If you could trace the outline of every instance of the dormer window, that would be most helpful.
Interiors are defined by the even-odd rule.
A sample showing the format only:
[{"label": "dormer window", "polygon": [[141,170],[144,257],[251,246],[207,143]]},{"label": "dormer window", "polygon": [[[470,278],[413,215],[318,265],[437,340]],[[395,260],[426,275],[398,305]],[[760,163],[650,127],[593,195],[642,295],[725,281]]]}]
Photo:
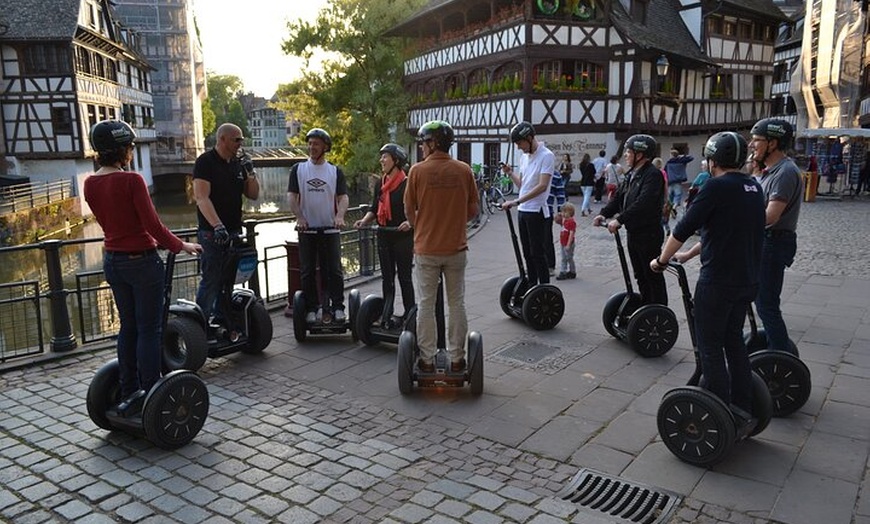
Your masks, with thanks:
[{"label": "dormer window", "polygon": [[648,0],[631,0],[631,17],[634,22],[642,24],[646,24],[647,20],[647,16]]}]

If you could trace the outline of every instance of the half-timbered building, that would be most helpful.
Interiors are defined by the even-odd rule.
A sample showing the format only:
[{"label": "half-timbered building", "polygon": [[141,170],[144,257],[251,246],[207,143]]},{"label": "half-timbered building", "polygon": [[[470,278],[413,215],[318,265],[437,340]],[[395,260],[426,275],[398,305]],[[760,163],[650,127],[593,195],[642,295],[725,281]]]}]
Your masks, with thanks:
[{"label": "half-timbered building", "polygon": [[2,120],[6,159],[13,174],[27,177],[33,182],[73,179],[79,189],[87,175],[95,171],[94,153],[88,138],[90,126],[103,119],[123,119],[135,128],[138,136],[133,168],[143,174],[148,184],[152,184],[150,165],[150,146],[155,139],[150,82],[152,68],[139,52],[137,35],[118,24],[113,17],[109,0],[4,0],[2,11],[8,29],[0,38],[0,114]]},{"label": "half-timbered building", "polygon": [[529,120],[553,152],[595,156],[602,148],[610,155],[618,153],[624,140],[633,133],[648,133],[658,138],[663,151],[676,147],[697,155],[708,135],[726,129],[747,130],[757,119],[770,115],[770,92],[777,25],[786,18],[771,0],[431,0],[428,5],[387,33],[407,38],[409,57],[405,63],[404,82],[413,102],[407,126],[412,133],[429,119],[447,119],[457,131],[456,157],[469,162],[492,164],[513,154],[507,139],[509,128],[520,120]]}]

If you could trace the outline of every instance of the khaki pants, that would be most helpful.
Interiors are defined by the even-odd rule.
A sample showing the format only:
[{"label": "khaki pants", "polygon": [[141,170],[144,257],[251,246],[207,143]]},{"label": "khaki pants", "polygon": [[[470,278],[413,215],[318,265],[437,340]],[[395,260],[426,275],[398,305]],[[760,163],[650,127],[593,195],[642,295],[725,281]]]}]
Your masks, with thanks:
[{"label": "khaki pants", "polygon": [[465,286],[465,270],[467,263],[467,250],[451,255],[443,256],[417,255],[415,269],[416,275],[418,304],[417,325],[417,341],[420,352],[420,357],[423,361],[431,362],[438,350],[435,315],[435,310],[439,279],[443,272],[447,315],[447,350],[451,360],[455,362],[465,357],[465,340],[468,332],[467,317],[464,298]]}]

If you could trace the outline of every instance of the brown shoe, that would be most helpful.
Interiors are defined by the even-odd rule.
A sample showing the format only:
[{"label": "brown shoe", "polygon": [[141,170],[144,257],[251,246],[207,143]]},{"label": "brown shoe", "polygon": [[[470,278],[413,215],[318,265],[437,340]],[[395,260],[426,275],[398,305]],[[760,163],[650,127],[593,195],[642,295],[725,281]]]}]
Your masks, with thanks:
[{"label": "brown shoe", "polygon": [[417,366],[419,371],[423,373],[435,373],[435,367],[434,362],[427,362],[422,359],[418,359]]},{"label": "brown shoe", "polygon": [[450,367],[451,372],[457,373],[466,370],[466,361],[463,357],[458,361],[452,361]]}]

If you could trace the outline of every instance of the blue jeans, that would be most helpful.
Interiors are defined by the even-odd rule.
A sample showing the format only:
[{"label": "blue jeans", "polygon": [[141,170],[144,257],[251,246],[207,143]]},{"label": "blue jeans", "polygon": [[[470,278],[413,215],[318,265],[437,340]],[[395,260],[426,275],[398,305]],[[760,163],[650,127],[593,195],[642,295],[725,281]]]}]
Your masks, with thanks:
[{"label": "blue jeans", "polygon": [[[202,245],[203,250],[200,256],[200,265],[202,276],[197,292],[196,301],[208,322],[213,313],[218,318],[223,313],[215,310],[222,285],[222,265],[225,257],[226,247],[216,244],[213,240],[213,231],[200,229],[197,233],[199,243]],[[242,233],[239,231],[231,231],[230,235]]]},{"label": "blue jeans", "polygon": [[576,269],[574,257],[575,247],[575,243],[573,242],[565,246],[561,246],[561,273],[576,273]]},{"label": "blue jeans", "polygon": [[695,331],[702,373],[706,383],[706,388],[727,404],[734,404],[748,413],[752,413],[752,390],[751,367],[743,336],[743,326],[747,309],[756,293],[755,286],[739,287],[714,285],[698,282],[696,286],[694,300]]},{"label": "blue jeans", "polygon": [[581,186],[581,190],[583,195],[583,201],[581,207],[581,212],[590,212],[590,205],[592,197],[594,186]]},{"label": "blue jeans", "polygon": [[321,299],[316,280],[316,273],[319,264],[321,276],[321,286],[325,293],[323,308],[333,312],[339,309],[344,309],[344,284],[341,260],[340,233],[313,232],[309,233],[300,232],[298,236],[299,241],[300,271],[301,286],[305,296],[306,307],[308,311],[316,311],[321,305]]},{"label": "blue jeans", "polygon": [[161,348],[163,301],[165,278],[164,263],[155,250],[143,255],[105,252],[103,267],[107,281],[111,287],[120,320],[120,329],[117,340],[117,356],[119,363],[120,384],[122,397],[126,397],[140,389],[148,390],[160,379],[162,353]]},{"label": "blue jeans", "polygon": [[668,186],[669,195],[668,196],[669,200],[675,208],[681,204],[683,196],[683,190],[682,183],[673,183]]},{"label": "blue jeans", "polygon": [[790,347],[787,328],[783,319],[780,307],[780,297],[783,285],[785,269],[792,264],[796,251],[796,233],[787,231],[767,230],[763,241],[758,295],[755,302],[758,315],[764,326],[768,341],[768,348],[787,351]]}]

